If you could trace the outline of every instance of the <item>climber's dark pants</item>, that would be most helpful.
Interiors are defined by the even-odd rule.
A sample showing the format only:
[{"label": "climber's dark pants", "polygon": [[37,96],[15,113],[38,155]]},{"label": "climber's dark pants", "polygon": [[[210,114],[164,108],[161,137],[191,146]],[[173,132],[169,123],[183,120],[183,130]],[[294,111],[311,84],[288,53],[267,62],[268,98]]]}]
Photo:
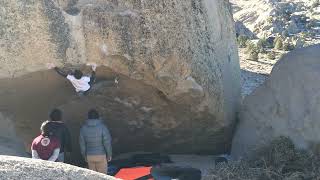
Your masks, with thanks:
[{"label": "climber's dark pants", "polygon": [[90,82],[89,83],[90,87],[89,91],[92,87],[92,86],[96,79],[95,73],[94,72],[90,78]]}]

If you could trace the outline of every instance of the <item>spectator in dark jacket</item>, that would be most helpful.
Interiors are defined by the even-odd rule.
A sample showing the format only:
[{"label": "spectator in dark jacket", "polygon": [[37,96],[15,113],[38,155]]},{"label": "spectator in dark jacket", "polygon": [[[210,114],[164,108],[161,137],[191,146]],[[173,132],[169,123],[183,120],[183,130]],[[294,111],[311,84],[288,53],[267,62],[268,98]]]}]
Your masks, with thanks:
[{"label": "spectator in dark jacket", "polygon": [[112,156],[111,137],[109,131],[99,118],[99,113],[95,110],[90,110],[88,113],[88,118],[80,130],[80,135],[79,140],[81,153],[85,159],[88,163],[90,169],[102,173],[106,174],[107,170],[107,162],[111,160]]},{"label": "spectator in dark jacket", "polygon": [[72,152],[72,148],[71,139],[70,133],[67,127],[63,121],[62,123],[62,112],[58,109],[53,109],[49,115],[50,117],[49,121],[47,121],[48,127],[49,125],[50,130],[53,134],[53,136],[57,137],[59,140],[61,144],[60,153],[57,161],[60,162],[65,162],[65,153],[68,154],[71,152]]}]

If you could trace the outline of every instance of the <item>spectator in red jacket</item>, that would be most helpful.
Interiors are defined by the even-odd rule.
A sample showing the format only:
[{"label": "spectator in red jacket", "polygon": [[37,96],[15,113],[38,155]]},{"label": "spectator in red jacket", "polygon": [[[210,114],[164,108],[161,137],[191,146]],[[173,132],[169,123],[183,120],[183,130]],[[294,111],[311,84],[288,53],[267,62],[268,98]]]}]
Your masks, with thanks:
[{"label": "spectator in red jacket", "polygon": [[50,129],[47,123],[46,122],[41,125],[41,135],[40,135],[34,139],[31,148],[32,154],[32,158],[35,159],[40,159],[44,160],[53,161],[55,162],[58,158],[60,151],[60,143],[58,138],[54,137],[52,132],[50,132]]}]

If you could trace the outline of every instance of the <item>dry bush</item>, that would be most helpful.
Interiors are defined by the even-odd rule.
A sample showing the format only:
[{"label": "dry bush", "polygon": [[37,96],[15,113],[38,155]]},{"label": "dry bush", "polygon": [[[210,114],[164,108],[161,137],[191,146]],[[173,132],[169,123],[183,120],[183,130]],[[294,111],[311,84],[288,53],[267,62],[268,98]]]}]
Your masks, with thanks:
[{"label": "dry bush", "polygon": [[259,53],[266,53],[266,52],[265,48],[269,46],[269,44],[266,39],[267,38],[262,38],[261,40],[260,38],[256,45],[257,49],[258,49]]},{"label": "dry bush", "polygon": [[249,55],[248,58],[254,61],[258,61],[259,59],[259,50],[257,46],[249,40],[248,40],[246,44],[247,44],[246,47],[246,53]]},{"label": "dry bush", "polygon": [[281,50],[283,47],[283,39],[281,37],[277,37],[274,42],[274,45],[275,49]]},{"label": "dry bush", "polygon": [[313,0],[311,7],[311,9],[315,8],[320,5],[320,1],[318,0]]},{"label": "dry bush", "polygon": [[237,38],[237,42],[240,48],[244,48],[247,47],[247,42],[249,38],[247,36],[241,35]]},{"label": "dry bush", "polygon": [[287,51],[293,50],[294,48],[295,47],[288,42],[284,42],[283,45],[282,50]]},{"label": "dry bush", "polygon": [[250,51],[249,54],[249,59],[253,61],[258,61],[259,59],[259,52],[257,51]]},{"label": "dry bush", "polygon": [[275,52],[271,51],[268,53],[267,54],[268,59],[275,60],[276,59],[276,55]]},{"label": "dry bush", "polygon": [[234,162],[219,164],[216,168],[212,170],[212,174],[204,179],[209,180],[320,180],[320,160],[319,156],[314,155],[305,151],[297,150],[289,139],[285,137],[280,137],[272,142],[269,146],[266,146],[256,151],[252,159],[243,160]]}]

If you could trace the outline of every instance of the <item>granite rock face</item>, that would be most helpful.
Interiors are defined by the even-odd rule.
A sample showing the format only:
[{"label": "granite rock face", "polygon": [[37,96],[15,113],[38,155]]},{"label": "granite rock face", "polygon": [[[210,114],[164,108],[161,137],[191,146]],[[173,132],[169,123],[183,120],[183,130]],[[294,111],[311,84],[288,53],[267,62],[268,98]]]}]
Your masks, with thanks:
[{"label": "granite rock face", "polygon": [[284,56],[274,67],[269,79],[252,94],[246,97],[240,115],[240,121],[232,145],[232,155],[237,158],[249,156],[254,150],[262,145],[267,144],[275,138],[281,136],[289,137],[293,142],[297,148],[312,150],[319,144],[320,140],[320,133],[319,135],[320,124],[318,119],[320,114],[319,110],[320,88],[319,82],[320,72],[319,53],[320,48],[319,44],[305,48],[302,48],[291,52]]},{"label": "granite rock face", "polygon": [[55,179],[58,180],[87,180],[91,179],[102,180],[117,180],[117,178],[112,177],[89,170],[80,168],[62,163],[51,162],[39,160],[35,160],[27,158],[14,157],[8,156],[0,156],[0,174],[2,179],[21,180],[19,179],[30,180]]},{"label": "granite rock face", "polygon": [[[231,130],[240,101],[240,71],[236,45],[233,19],[228,1],[208,0],[195,1],[155,0],[53,0],[35,1],[5,0],[0,2],[0,56],[1,106],[0,111],[9,116],[15,124],[15,132],[27,143],[37,134],[40,123],[47,118],[48,111],[54,107],[61,107],[65,113],[65,120],[71,127],[74,139],[77,140],[80,125],[86,117],[85,112],[92,107],[96,107],[104,116],[114,138],[115,149],[121,151],[134,151],[139,150],[210,153],[226,151],[230,146]],[[46,71],[46,65],[49,61],[67,69],[81,68],[88,62],[96,62],[101,66],[96,73],[102,80],[119,76],[121,81],[118,87],[108,85],[103,82],[96,86],[88,97],[77,98],[69,84],[51,71]]]}]

